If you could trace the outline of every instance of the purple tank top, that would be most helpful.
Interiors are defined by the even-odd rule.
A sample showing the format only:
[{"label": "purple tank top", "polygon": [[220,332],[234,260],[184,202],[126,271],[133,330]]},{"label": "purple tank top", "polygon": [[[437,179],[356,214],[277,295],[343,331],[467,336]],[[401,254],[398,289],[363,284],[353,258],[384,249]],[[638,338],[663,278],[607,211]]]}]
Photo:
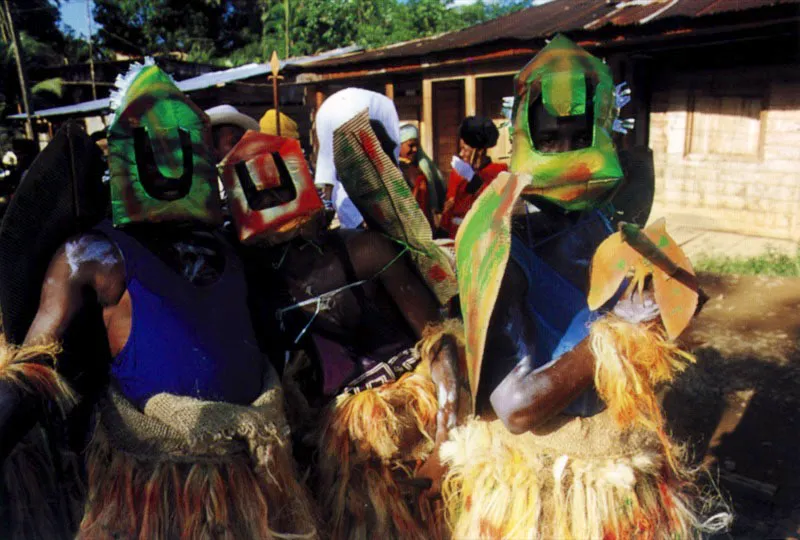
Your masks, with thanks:
[{"label": "purple tank top", "polygon": [[164,392],[207,400],[244,404],[252,403],[261,391],[266,359],[258,348],[246,300],[246,284],[241,262],[228,244],[221,242],[226,267],[214,283],[203,286],[193,285],[131,236],[114,228],[107,220],[96,228],[113,241],[124,257],[127,289],[132,302],[132,323],[129,339],[113,362],[111,371],[125,396],[141,410],[152,395]]}]

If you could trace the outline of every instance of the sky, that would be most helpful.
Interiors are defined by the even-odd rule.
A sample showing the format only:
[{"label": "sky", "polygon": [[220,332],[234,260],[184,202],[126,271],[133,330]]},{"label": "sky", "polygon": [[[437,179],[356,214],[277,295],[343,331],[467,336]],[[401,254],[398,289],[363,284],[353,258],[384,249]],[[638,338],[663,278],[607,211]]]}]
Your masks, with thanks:
[{"label": "sky", "polygon": [[[72,27],[78,34],[85,36],[89,34],[88,30],[87,11],[87,2],[91,4],[92,0],[61,0],[60,5],[61,16],[63,25]],[[92,28],[96,33],[96,25],[92,22]]]}]

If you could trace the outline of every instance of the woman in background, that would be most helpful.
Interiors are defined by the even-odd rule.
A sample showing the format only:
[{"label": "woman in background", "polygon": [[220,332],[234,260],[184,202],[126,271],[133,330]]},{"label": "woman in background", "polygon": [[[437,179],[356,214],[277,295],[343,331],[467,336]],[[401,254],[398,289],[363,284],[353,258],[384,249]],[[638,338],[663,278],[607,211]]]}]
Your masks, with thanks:
[{"label": "woman in background", "polygon": [[448,181],[448,188],[440,225],[443,235],[454,238],[461,223],[474,202],[483,191],[500,173],[509,170],[505,164],[493,162],[486,152],[497,144],[499,131],[490,118],[478,116],[470,116],[463,120],[459,129],[459,152],[451,161],[452,168]]}]

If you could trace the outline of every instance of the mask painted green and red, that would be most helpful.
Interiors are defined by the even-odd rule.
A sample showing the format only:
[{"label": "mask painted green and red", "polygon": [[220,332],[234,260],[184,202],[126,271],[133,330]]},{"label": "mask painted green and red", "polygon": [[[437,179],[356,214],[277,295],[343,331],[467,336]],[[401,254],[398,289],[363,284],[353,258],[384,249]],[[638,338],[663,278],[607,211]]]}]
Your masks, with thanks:
[{"label": "mask painted green and red", "polygon": [[257,243],[278,244],[305,233],[304,226],[323,210],[323,204],[316,191],[310,171],[298,140],[251,131],[247,131],[244,136],[229,153],[221,164],[223,184],[228,195],[228,203],[240,241],[247,244]]},{"label": "mask painted green and red", "polygon": [[[615,117],[614,84],[609,67],[562,35],[558,35],[527,64],[515,78],[515,97],[512,120],[513,130],[513,150],[510,167],[512,172],[531,175],[532,180],[522,193],[536,196],[569,211],[584,210],[597,206],[620,181],[623,174],[611,136],[612,125]],[[531,125],[532,107],[543,106],[545,112],[556,119],[585,115],[591,122],[591,144],[585,147],[568,151],[552,153],[538,150],[534,142],[533,132],[538,126]]]},{"label": "mask painted green and red", "polygon": [[155,65],[138,66],[126,76],[119,93],[111,101],[117,101],[114,116],[108,131],[110,182],[113,222],[116,227],[134,223],[191,222],[219,224],[222,219],[215,163],[210,145],[210,124],[207,116],[178,89],[170,77]]}]

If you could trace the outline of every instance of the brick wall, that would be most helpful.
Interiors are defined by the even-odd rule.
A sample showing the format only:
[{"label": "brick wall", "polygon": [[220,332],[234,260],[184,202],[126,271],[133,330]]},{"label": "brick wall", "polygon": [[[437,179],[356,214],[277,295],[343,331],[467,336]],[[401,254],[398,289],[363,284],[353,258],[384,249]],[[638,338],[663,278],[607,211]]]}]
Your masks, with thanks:
[{"label": "brick wall", "polygon": [[793,67],[754,67],[739,69],[662,74],[654,86],[650,120],[650,145],[654,151],[656,183],[656,205],[659,210],[703,228],[795,240],[800,240],[800,77]]}]

